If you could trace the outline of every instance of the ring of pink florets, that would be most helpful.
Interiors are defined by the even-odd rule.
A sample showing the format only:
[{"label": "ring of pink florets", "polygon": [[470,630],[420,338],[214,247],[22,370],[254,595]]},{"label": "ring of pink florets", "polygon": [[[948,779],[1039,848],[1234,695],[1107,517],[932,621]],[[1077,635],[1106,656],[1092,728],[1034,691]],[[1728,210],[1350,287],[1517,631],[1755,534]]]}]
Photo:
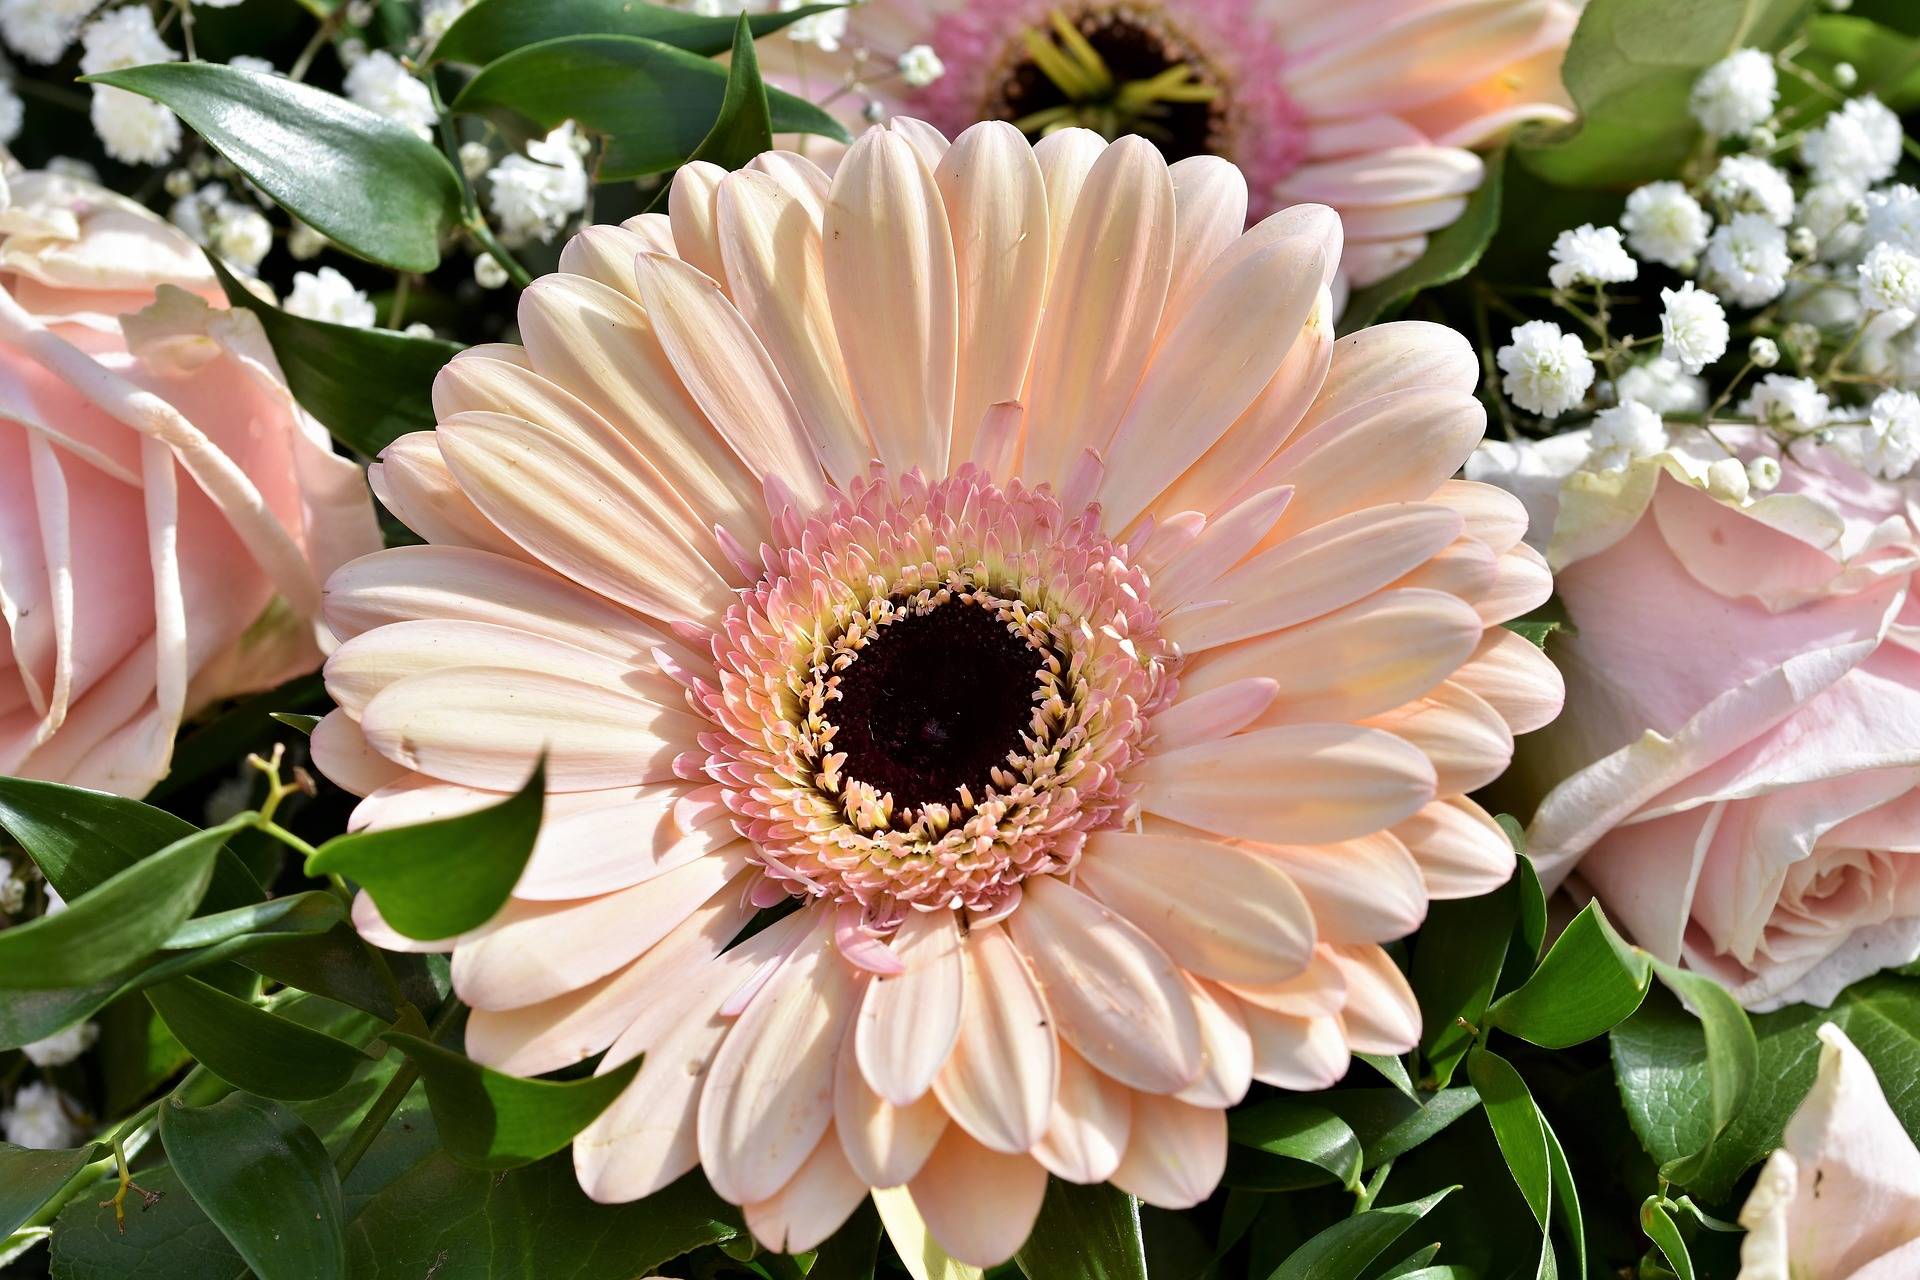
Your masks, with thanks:
[{"label": "ring of pink florets", "polygon": [[[775,544],[761,547],[762,574],[730,610],[711,639],[719,683],[691,679],[692,700],[718,727],[701,737],[703,773],[720,784],[737,829],[755,844],[767,881],[788,895],[857,905],[868,930],[889,930],[910,909],[966,908],[980,919],[1010,909],[1026,876],[1070,872],[1089,833],[1130,818],[1131,789],[1123,778],[1143,749],[1149,717],[1173,697],[1175,649],[1160,636],[1144,576],[1101,531],[1097,506],[1070,515],[1048,489],[998,485],[972,466],[933,484],[916,471],[894,479],[877,467],[819,514],[776,513]],[[859,779],[846,777],[832,719],[841,673],[879,627],[955,601],[985,608],[1040,654],[1031,722],[985,792],[903,811]]]}]

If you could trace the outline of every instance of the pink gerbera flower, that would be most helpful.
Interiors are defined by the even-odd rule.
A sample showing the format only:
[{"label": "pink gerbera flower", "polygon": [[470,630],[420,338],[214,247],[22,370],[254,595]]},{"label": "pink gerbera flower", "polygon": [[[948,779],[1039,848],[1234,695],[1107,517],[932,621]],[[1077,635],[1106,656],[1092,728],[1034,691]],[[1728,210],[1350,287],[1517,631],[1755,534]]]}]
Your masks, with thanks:
[{"label": "pink gerbera flower", "polygon": [[1579,12],[1568,0],[956,0],[873,0],[847,11],[844,30],[828,34],[804,24],[765,53],[767,67],[813,94],[862,103],[872,119],[903,111],[953,134],[976,120],[1009,119],[1034,138],[1064,126],[1090,127],[1111,138],[1135,132],[1153,139],[1171,162],[1206,153],[1230,159],[1247,175],[1254,217],[1300,201],[1325,203],[1340,212],[1347,236],[1342,280],[1364,286],[1417,259],[1429,233],[1456,220],[1484,173],[1474,149],[1489,145],[1522,120],[1571,120],[1559,66]]},{"label": "pink gerbera flower", "polygon": [[[1418,1008],[1382,944],[1416,928],[1431,898],[1479,894],[1505,881],[1514,862],[1504,834],[1463,795],[1502,771],[1513,739],[1558,709],[1554,668],[1501,623],[1544,600],[1550,585],[1515,499],[1451,476],[1483,433],[1473,352],[1450,330],[1402,323],[1331,340],[1329,291],[1342,240],[1330,209],[1296,206],[1243,231],[1244,180],[1214,156],[1168,165],[1151,144],[1068,129],[1032,147],[1006,122],[974,126],[951,144],[927,124],[902,119],[859,140],[831,179],[800,156],[774,152],[733,175],[695,164],[677,176],[670,213],[584,231],[520,303],[524,345],[470,349],[440,375],[438,431],[402,438],[372,471],[380,497],[428,542],[356,560],[328,585],[333,712],[313,735],[319,767],[362,796],[356,826],[390,825],[495,803],[548,751],[548,823],[511,901],[487,926],[445,942],[476,1059],[519,1074],[646,1058],[632,1085],[574,1143],[581,1186],[604,1202],[644,1197],[698,1165],[771,1248],[813,1248],[873,1189],[901,1187],[944,1248],[977,1266],[1005,1260],[1028,1234],[1048,1177],[1113,1182],[1159,1206],[1191,1206],[1213,1191],[1226,1157],[1225,1113],[1256,1080],[1307,1091],[1339,1080],[1353,1052],[1402,1053],[1418,1039]],[[411,945],[360,901],[361,931],[389,946]]]}]

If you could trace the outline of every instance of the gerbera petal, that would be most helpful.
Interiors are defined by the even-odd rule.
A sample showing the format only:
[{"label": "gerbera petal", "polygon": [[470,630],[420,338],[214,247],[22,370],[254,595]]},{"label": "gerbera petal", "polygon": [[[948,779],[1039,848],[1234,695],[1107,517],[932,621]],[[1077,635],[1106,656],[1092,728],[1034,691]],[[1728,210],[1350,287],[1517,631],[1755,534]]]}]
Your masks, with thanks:
[{"label": "gerbera petal", "polygon": [[1045,1131],[1059,1073],[1056,1039],[1046,1004],[1023,959],[999,925],[973,928],[961,949],[967,972],[960,1032],[954,1048],[933,1085],[935,1095],[951,1117],[984,1146],[1008,1153],[1025,1152]]},{"label": "gerbera petal", "polygon": [[871,982],[862,1005],[856,1036],[856,1052],[865,1077],[881,1097],[901,1107],[924,1095],[954,1048],[962,1022],[966,983],[962,936],[952,911],[911,912],[894,937],[892,946],[908,969],[898,978],[878,978]]},{"label": "gerbera petal", "polygon": [[671,223],[675,253],[683,260],[718,282],[725,279],[717,231],[716,195],[727,175],[721,166],[705,161],[694,161],[683,166],[675,173],[669,194],[668,213]]},{"label": "gerbera petal", "polygon": [[1339,1016],[1300,1017],[1271,1011],[1243,1002],[1240,1008],[1250,1033],[1254,1058],[1254,1079],[1293,1092],[1312,1092],[1330,1087],[1344,1076],[1352,1059]]},{"label": "gerbera petal", "polygon": [[488,520],[461,489],[446,465],[436,432],[424,431],[405,434],[388,445],[368,471],[369,487],[394,516],[415,533],[437,545],[479,549],[516,559],[528,559],[527,553]]},{"label": "gerbera petal", "polygon": [[1011,934],[1037,977],[1062,1037],[1097,1069],[1125,1085],[1150,1091],[1171,1092],[1189,1084],[1200,1073],[1200,1037],[1192,999],[1175,964],[1142,931],[1099,902],[1053,877],[1037,877],[1025,882],[1026,893],[1020,908],[1009,917]]},{"label": "gerbera petal", "polygon": [[1431,762],[1436,774],[1437,795],[1463,794],[1487,785],[1500,775],[1513,757],[1513,736],[1502,716],[1482,698],[1458,685],[1448,682],[1406,706],[1371,718],[1365,723],[1386,730],[1418,747]]},{"label": "gerbera petal", "polygon": [[958,332],[956,267],[948,218],[934,178],[909,142],[897,133],[875,129],[858,140],[843,159],[834,180],[825,219],[825,263],[828,292],[854,396],[882,461],[900,474],[918,466],[928,476],[944,472],[953,420]]},{"label": "gerbera petal", "polygon": [[1068,1046],[1060,1045],[1060,1077],[1045,1133],[1032,1149],[1032,1156],[1055,1175],[1074,1183],[1091,1184],[1107,1180],[1118,1166],[1128,1144],[1132,1115],[1132,1092],[1097,1071]]},{"label": "gerbera petal", "polygon": [[1282,981],[1304,968],[1315,941],[1315,912],[1275,860],[1212,841],[1163,834],[1108,831],[1092,835],[1079,866],[1080,883],[1160,945],[1176,964],[1197,975],[1228,981],[1257,983]]},{"label": "gerbera petal", "polygon": [[1347,839],[1387,827],[1411,815],[1435,796],[1435,767],[1421,750],[1388,732],[1349,725],[1311,724],[1264,729],[1151,756],[1135,771],[1144,810],[1224,836],[1273,842],[1318,843]]},{"label": "gerbera petal", "polygon": [[1252,1044],[1238,1002],[1219,988],[1196,980],[1189,981],[1202,1033],[1204,1064],[1202,1074],[1191,1084],[1173,1096],[1194,1106],[1229,1108],[1243,1100],[1252,1083]]},{"label": "gerbera petal", "polygon": [[1453,674],[1452,681],[1483,699],[1501,715],[1516,736],[1544,727],[1559,715],[1565,696],[1564,678],[1555,664],[1537,645],[1505,627],[1490,627],[1471,660]]},{"label": "gerbera petal", "polygon": [[1334,946],[1334,958],[1346,977],[1349,997],[1340,1017],[1348,1043],[1354,1052],[1393,1055],[1409,1052],[1419,1041],[1421,1026],[1419,1006],[1405,977],[1384,950],[1375,945]]},{"label": "gerbera petal", "polygon": [[[559,268],[562,272],[582,276],[623,293],[640,302],[633,265],[640,254],[657,251],[652,238],[621,227],[600,225],[586,227],[568,240],[560,255]],[[671,252],[670,241],[666,251]]]},{"label": "gerbera petal", "polygon": [[817,1248],[843,1224],[868,1194],[868,1184],[853,1170],[833,1132],[829,1131],[784,1186],[770,1197],[741,1206],[744,1219],[755,1239],[772,1252],[803,1253]]},{"label": "gerbera petal", "polygon": [[606,803],[580,812],[550,815],[544,823],[514,894],[528,900],[562,900],[587,897],[623,889],[723,848],[737,837],[724,820],[695,830],[682,829],[676,815],[691,789],[686,783],[639,787],[610,797]]},{"label": "gerbera petal", "polygon": [[1336,943],[1385,942],[1412,934],[1426,916],[1428,896],[1420,867],[1405,846],[1389,832],[1380,831],[1332,845],[1306,846],[1260,846],[1260,853],[1282,866],[1309,903],[1320,938]]},{"label": "gerbera petal", "polygon": [[1108,144],[1097,132],[1075,126],[1050,133],[1034,144],[1035,157],[1040,166],[1046,187],[1049,221],[1049,275],[1057,271],[1072,218],[1088,176]]},{"label": "gerbera petal", "polygon": [[1167,318],[1176,320],[1183,311],[1188,291],[1245,229],[1249,193],[1245,177],[1237,166],[1219,157],[1202,155],[1184,158],[1168,166],[1175,197],[1176,227],[1173,264],[1166,306]]},{"label": "gerbera petal", "polygon": [[1225,1170],[1227,1154],[1227,1125],[1224,1110],[1192,1106],[1172,1098],[1150,1094],[1136,1094],[1133,1099],[1134,1121],[1124,1158],[1110,1176],[1114,1185],[1155,1207],[1179,1211],[1195,1206],[1212,1194]]},{"label": "gerbera petal", "polygon": [[1029,1156],[1001,1154],[979,1144],[956,1125],[948,1128],[919,1174],[908,1185],[911,1197],[932,1236],[950,1256],[967,1265],[985,1268],[1007,1261],[1027,1238],[1039,1213],[1047,1182],[1047,1170]]},{"label": "gerbera petal", "polygon": [[848,1020],[855,1015],[863,983],[855,971],[841,961],[833,946],[833,912],[817,909],[820,920],[738,1018],[714,1058],[700,1101],[698,1118],[700,1159],[716,1192],[736,1203],[746,1204],[772,1196],[795,1173],[827,1131],[833,1112],[834,1062]]},{"label": "gerbera petal", "polygon": [[1544,604],[1552,593],[1551,572],[1543,556],[1532,547],[1522,543],[1500,556],[1495,584],[1488,593],[1475,602],[1483,620],[1491,627],[1528,613]]},{"label": "gerbera petal", "polygon": [[309,751],[316,767],[329,779],[355,795],[366,796],[408,775],[407,770],[386,759],[370,746],[356,723],[342,710],[337,709],[325,714],[310,734]]},{"label": "gerbera petal", "polygon": [[1478,896],[1506,884],[1515,867],[1515,854],[1510,838],[1479,805],[1463,797],[1453,797],[1428,805],[1393,829],[1420,866],[1429,896],[1438,900]]},{"label": "gerbera petal", "polygon": [[851,1044],[844,1045],[837,1062],[834,1103],[836,1133],[851,1165],[868,1186],[885,1188],[904,1184],[919,1171],[949,1123],[947,1111],[930,1093],[903,1107],[891,1104],[874,1092],[859,1068]]},{"label": "gerbera petal", "polygon": [[1496,555],[1501,555],[1521,542],[1527,530],[1528,520],[1527,510],[1517,497],[1493,485],[1474,481],[1454,479],[1443,483],[1430,497],[1430,501],[1450,506],[1461,513],[1465,522],[1463,532],[1488,546]]},{"label": "gerbera petal", "polygon": [[1166,750],[1227,737],[1241,731],[1261,716],[1272,703],[1279,690],[1279,682],[1263,677],[1251,677],[1231,681],[1179,699],[1167,710],[1154,717],[1153,724],[1158,748]]}]

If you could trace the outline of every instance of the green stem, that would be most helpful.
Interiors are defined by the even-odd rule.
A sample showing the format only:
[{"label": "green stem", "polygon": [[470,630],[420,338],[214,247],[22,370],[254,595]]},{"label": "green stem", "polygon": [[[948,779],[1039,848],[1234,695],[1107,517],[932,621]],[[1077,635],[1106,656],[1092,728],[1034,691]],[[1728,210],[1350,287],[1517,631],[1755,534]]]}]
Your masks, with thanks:
[{"label": "green stem", "polygon": [[[335,1158],[335,1168],[343,1183],[376,1140],[395,1110],[418,1079],[421,1070],[413,1059],[409,1058],[400,1064],[391,1080],[375,1101]],[[449,996],[437,1014],[427,1038],[437,1043],[466,1007],[457,997]]]}]

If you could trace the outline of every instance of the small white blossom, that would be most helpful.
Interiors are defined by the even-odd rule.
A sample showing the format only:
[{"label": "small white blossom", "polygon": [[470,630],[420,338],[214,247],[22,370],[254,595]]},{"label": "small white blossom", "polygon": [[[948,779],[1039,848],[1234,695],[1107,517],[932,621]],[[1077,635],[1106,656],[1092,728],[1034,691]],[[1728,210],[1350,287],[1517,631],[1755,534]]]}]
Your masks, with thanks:
[{"label": "small white blossom", "polygon": [[372,328],[376,322],[376,309],[368,297],[335,268],[322,266],[318,272],[295,272],[292,290],[284,305],[286,312],[309,319],[361,328]]},{"label": "small white blossom", "polygon": [[[837,52],[848,28],[849,12],[845,7],[816,14],[797,20],[785,29],[785,34],[796,43],[812,45],[827,53]],[[779,0],[777,11],[788,12],[803,7],[813,0]]]},{"label": "small white blossom", "polygon": [[[91,94],[90,121],[109,156],[129,164],[155,164],[169,159],[179,147],[181,135],[179,123],[170,110],[156,102],[121,89],[96,84]],[[88,75],[177,59],[178,55],[159,37],[151,10],[143,6],[127,5],[110,11],[88,23],[81,33],[82,52],[80,70]]]},{"label": "small white blossom", "polygon": [[357,27],[366,27],[372,23],[375,12],[374,0],[350,0],[346,11],[348,24]]},{"label": "small white blossom", "polygon": [[1711,137],[1723,138],[1741,135],[1765,123],[1771,117],[1778,97],[1778,76],[1770,55],[1758,49],[1741,49],[1704,70],[1694,83],[1690,97],[1691,112]]},{"label": "small white blossom", "polygon": [[485,143],[478,141],[468,141],[460,144],[457,154],[462,171],[469,180],[477,180],[485,174],[491,163],[491,151]]},{"label": "small white blossom", "polygon": [[935,82],[945,74],[945,65],[932,47],[925,44],[917,44],[905,51],[898,59],[896,65],[904,82],[911,88],[923,88]]},{"label": "small white blossom", "polygon": [[548,239],[560,231],[570,217],[584,209],[590,189],[574,126],[568,121],[527,147],[527,155],[508,155],[486,175],[490,184],[489,205],[503,240],[510,245]]},{"label": "small white blossom", "polygon": [[434,338],[436,334],[431,325],[422,321],[416,321],[406,325],[401,332],[406,336],[418,338]]},{"label": "small white blossom", "polygon": [[77,36],[86,16],[98,5],[98,0],[0,0],[0,39],[27,61],[49,65],[58,60]]},{"label": "small white blossom", "polygon": [[429,137],[436,118],[428,88],[408,72],[403,64],[390,53],[382,50],[368,53],[352,65],[344,81],[347,96],[357,104],[406,126],[423,139]]},{"label": "small white blossom", "polygon": [[1740,406],[1740,411],[1762,424],[1799,433],[1811,432],[1826,424],[1830,416],[1830,401],[1811,380],[1770,373],[1764,377]]},{"label": "small white blossom", "polygon": [[1773,339],[1763,336],[1757,336],[1752,339],[1749,345],[1749,359],[1757,368],[1770,369],[1776,366],[1780,359],[1780,349]]},{"label": "small white blossom", "polygon": [[1566,334],[1551,321],[1530,321],[1512,329],[1512,342],[1495,353],[1498,365],[1505,375],[1502,384],[1505,393],[1520,409],[1552,418],[1580,404],[1594,379],[1594,367],[1578,337]]},{"label": "small white blossom", "polygon": [[1697,200],[1677,181],[1659,181],[1642,186],[1629,195],[1621,221],[1634,253],[1650,261],[1679,269],[1689,268],[1705,246],[1712,226],[1711,218]]},{"label": "small white blossom", "polygon": [[1781,465],[1775,458],[1768,456],[1760,456],[1749,461],[1746,469],[1750,489],[1759,492],[1770,492],[1778,486],[1782,477]]},{"label": "small white blossom", "polygon": [[1737,458],[1720,458],[1707,467],[1706,489],[1714,497],[1737,503],[1744,503],[1749,496],[1750,484],[1747,469]]},{"label": "small white blossom", "polygon": [[227,8],[236,7],[245,0],[191,0],[195,4],[209,8]]},{"label": "small white blossom", "polygon": [[1709,194],[1730,212],[1759,214],[1775,225],[1785,227],[1793,218],[1795,202],[1791,181],[1783,171],[1765,160],[1752,156],[1737,155],[1724,157],[1707,180],[1706,187]]},{"label": "small white blossom", "polygon": [[[242,54],[228,58],[227,65],[235,69],[266,75],[278,75],[279,73],[272,61],[263,57]],[[207,0],[200,0],[203,4]]]},{"label": "small white blossom", "polygon": [[1696,373],[1724,356],[1730,335],[1723,307],[1716,295],[1699,289],[1689,280],[1678,290],[1662,289],[1662,356],[1675,361],[1689,373]]},{"label": "small white blossom", "polygon": [[1668,447],[1668,436],[1660,414],[1639,402],[1630,400],[1601,411],[1593,418],[1589,437],[1592,451],[1587,464],[1590,469],[1606,470],[1624,467],[1636,459],[1656,455]]},{"label": "small white blossom", "polygon": [[1819,257],[1827,261],[1838,261],[1850,255],[1860,244],[1862,232],[1861,223],[1864,207],[1861,189],[1848,182],[1826,182],[1813,184],[1801,196],[1794,215],[1796,223],[1814,236]]},{"label": "small white blossom", "polygon": [[326,246],[328,242],[322,234],[303,222],[295,220],[289,231],[287,246],[289,254],[297,260],[306,261],[318,255]]},{"label": "small white blossom", "polygon": [[75,1146],[83,1134],[69,1114],[70,1102],[60,1091],[45,1082],[36,1081],[21,1086],[14,1094],[12,1105],[0,1111],[0,1137],[18,1146],[30,1149],[60,1149]]},{"label": "small white blossom", "polygon": [[439,39],[466,10],[471,7],[475,0],[426,0],[421,12],[420,33],[425,40],[430,43]]},{"label": "small white blossom", "polygon": [[1908,184],[1898,184],[1869,194],[1866,198],[1864,239],[1869,243],[1892,243],[1913,252],[1920,252],[1920,191]]},{"label": "small white blossom", "polygon": [[248,272],[255,270],[270,250],[273,240],[272,225],[258,209],[236,202],[228,202],[218,210],[214,240],[216,251],[226,260]]},{"label": "small white blossom", "polygon": [[24,123],[24,104],[10,82],[0,79],[0,146],[10,145],[19,135]]},{"label": "small white blossom", "polygon": [[1577,283],[1600,284],[1628,282],[1638,277],[1638,264],[1625,250],[1619,229],[1584,224],[1579,227],[1560,232],[1550,250],[1553,264],[1549,270],[1549,279],[1555,288],[1566,289]]},{"label": "small white blossom", "polygon": [[26,1044],[22,1048],[25,1055],[35,1066],[43,1068],[64,1065],[73,1061],[92,1048],[99,1036],[99,1026],[90,1022],[76,1025],[43,1039]]},{"label": "small white blossom", "polygon": [[1898,117],[1876,98],[1869,96],[1852,99],[1800,139],[1799,157],[1819,181],[1850,181],[1864,187],[1887,179],[1898,165],[1902,147],[1902,130]]},{"label": "small white blossom", "polygon": [[1703,261],[1706,277],[1717,291],[1746,307],[1759,307],[1773,300],[1785,289],[1787,273],[1792,267],[1784,230],[1757,213],[1740,213],[1713,231]]},{"label": "small white blossom", "polygon": [[1685,371],[1677,361],[1663,356],[1631,367],[1621,375],[1613,389],[1614,398],[1617,403],[1637,401],[1663,414],[1697,412],[1705,407],[1707,390],[1702,379]]},{"label": "small white blossom", "polygon": [[1840,62],[1833,67],[1832,74],[1835,86],[1843,90],[1851,89],[1858,81],[1858,70],[1852,63]]},{"label": "small white blossom", "polygon": [[1869,407],[1867,427],[1859,444],[1858,455],[1863,466],[1872,474],[1883,479],[1896,479],[1906,476],[1920,460],[1920,396],[1904,391],[1887,391],[1878,396]]},{"label": "small white blossom", "polygon": [[496,289],[506,285],[510,277],[504,266],[489,255],[483,254],[474,258],[473,277],[476,283],[485,289]]},{"label": "small white blossom", "polygon": [[1857,269],[1861,302],[1867,311],[1920,310],[1920,257],[1894,244],[1881,242],[1872,248]]}]

